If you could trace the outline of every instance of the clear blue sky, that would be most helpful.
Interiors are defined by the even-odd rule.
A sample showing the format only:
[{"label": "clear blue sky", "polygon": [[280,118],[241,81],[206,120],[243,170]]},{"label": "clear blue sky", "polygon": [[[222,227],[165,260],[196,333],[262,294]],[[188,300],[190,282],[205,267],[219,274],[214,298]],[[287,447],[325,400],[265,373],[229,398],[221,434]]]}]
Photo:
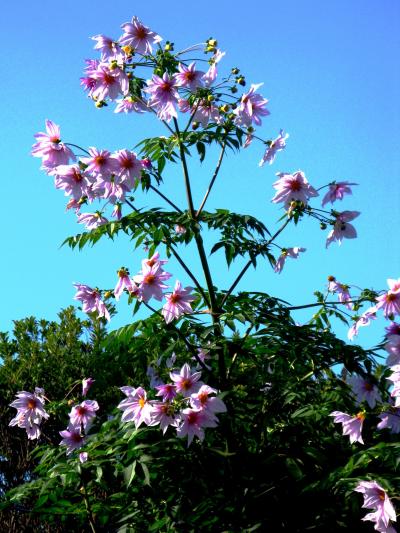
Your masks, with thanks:
[{"label": "clear blue sky", "polygon": [[[308,252],[298,261],[288,261],[283,274],[275,275],[267,265],[261,265],[256,273],[250,272],[238,289],[265,291],[299,305],[312,301],[313,290],[325,288],[327,275],[333,274],[341,281],[363,287],[386,288],[386,277],[400,277],[399,225],[400,221],[399,153],[400,129],[399,99],[400,5],[396,0],[367,1],[361,0],[327,2],[287,0],[283,2],[256,1],[236,7],[230,2],[150,2],[146,3],[71,1],[61,4],[43,0],[39,4],[26,1],[4,3],[0,25],[2,80],[0,91],[2,132],[0,142],[3,173],[3,210],[0,330],[9,330],[13,320],[30,315],[54,319],[59,309],[73,303],[73,281],[110,288],[116,284],[116,269],[125,264],[134,274],[140,269],[141,251],[133,252],[131,243],[121,240],[117,246],[105,242],[79,253],[59,246],[66,236],[81,232],[72,213],[65,213],[65,197],[53,187],[52,179],[39,170],[40,162],[29,155],[34,133],[43,130],[45,117],[61,125],[63,140],[112,150],[132,147],[145,136],[165,133],[149,118],[114,115],[111,108],[97,111],[78,85],[85,58],[97,57],[89,37],[101,33],[117,38],[121,35],[120,25],[135,15],[162,36],[176,43],[176,50],[215,36],[227,54],[220,67],[240,66],[250,83],[265,82],[261,92],[269,99],[270,114],[259,133],[266,138],[274,137],[281,127],[290,134],[286,152],[279,154],[274,165],[259,169],[257,165],[263,151],[257,143],[238,156],[231,156],[224,166],[208,207],[226,207],[262,218],[272,228],[281,214],[270,202],[276,172],[302,169],[315,188],[335,179],[358,182],[360,186],[338,208],[359,210],[363,214],[354,222],[360,238],[325,250],[325,235],[316,224],[306,223],[291,231],[279,241],[282,246],[305,246]],[[234,265],[228,274],[222,268],[223,263],[217,258],[211,260],[217,271],[216,282],[226,289],[242,265]],[[195,198],[200,199],[207,184],[211,165],[194,169]],[[180,200],[181,177],[175,167],[168,172],[164,191]],[[382,334],[382,323],[360,333],[359,342],[364,345],[376,343]],[[113,321],[112,327],[128,322],[130,314],[122,302],[120,316]],[[185,284],[189,282],[174,264],[169,268]],[[151,196],[141,199],[142,205],[161,205]],[[345,336],[345,328],[338,328],[338,335]]]}]

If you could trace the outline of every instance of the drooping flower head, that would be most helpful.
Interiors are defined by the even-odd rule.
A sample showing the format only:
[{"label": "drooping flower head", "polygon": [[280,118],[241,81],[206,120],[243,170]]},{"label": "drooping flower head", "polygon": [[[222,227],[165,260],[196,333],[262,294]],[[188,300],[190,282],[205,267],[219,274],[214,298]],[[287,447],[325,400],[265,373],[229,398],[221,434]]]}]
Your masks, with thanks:
[{"label": "drooping flower head", "polygon": [[334,423],[342,423],[343,435],[348,435],[350,439],[350,443],[359,442],[362,444],[364,444],[362,437],[362,431],[363,423],[365,419],[365,415],[361,412],[354,416],[349,415],[345,413],[338,411],[334,411],[329,415],[334,417]]},{"label": "drooping flower head", "polygon": [[115,59],[117,60],[122,57],[122,52],[120,47],[118,43],[111,38],[106,36],[102,34],[97,35],[92,37],[92,40],[96,41],[96,46],[95,44],[94,49],[99,51],[101,53],[101,57],[102,61],[106,61]]},{"label": "drooping flower head", "polygon": [[46,133],[41,132],[34,135],[37,141],[32,147],[31,153],[34,157],[38,157],[42,158],[42,164],[44,169],[48,172],[55,167],[59,165],[64,165],[68,164],[70,160],[75,160],[75,156],[70,148],[63,143],[62,143],[60,135],[60,127],[50,120],[46,119],[45,123],[46,127]]},{"label": "drooping flower head", "polygon": [[363,519],[363,520],[375,522],[375,528],[377,531],[384,532],[395,531],[390,525],[390,521],[396,521],[396,512],[385,490],[375,481],[361,481],[354,490],[363,494],[364,501],[362,507],[375,510],[377,512],[367,514]]},{"label": "drooping flower head", "polygon": [[82,380],[82,395],[84,398],[95,381],[93,378],[89,377]]},{"label": "drooping flower head", "polygon": [[286,140],[289,136],[289,134],[284,134],[284,131],[281,129],[278,137],[275,139],[267,143],[267,148],[259,164],[260,167],[264,165],[266,162],[270,164],[274,162],[277,152],[284,150],[286,146]]},{"label": "drooping flower head", "polygon": [[344,303],[348,309],[353,310],[353,305],[351,302],[351,297],[349,291],[349,286],[341,283],[336,280],[333,276],[329,276],[328,279],[329,283],[328,284],[328,290],[338,295],[339,302]]},{"label": "drooping flower head", "polygon": [[116,286],[114,290],[114,296],[118,301],[125,288],[129,293],[133,293],[137,292],[137,287],[132,281],[129,276],[129,272],[126,268],[122,268],[117,271],[118,277],[118,281]]},{"label": "drooping flower head", "polygon": [[306,251],[306,249],[301,247],[295,247],[293,248],[283,248],[279,257],[277,261],[276,262],[274,269],[275,272],[279,273],[281,272],[288,257],[295,259],[297,259],[298,258],[300,253]]},{"label": "drooping flower head", "polygon": [[109,322],[110,318],[110,315],[108,310],[101,298],[100,291],[96,288],[92,288],[86,285],[78,283],[72,284],[77,288],[77,292],[74,297],[74,299],[82,302],[82,311],[86,313],[97,312],[99,317],[105,317]]},{"label": "drooping flower head", "polygon": [[141,54],[143,55],[152,53],[152,46],[162,41],[162,38],[147,27],[134,15],[131,22],[129,22],[122,24],[123,34],[119,39],[119,43],[121,46],[129,46],[133,49],[134,53]]},{"label": "drooping flower head", "polygon": [[328,235],[326,242],[326,247],[328,247],[332,242],[337,241],[339,246],[344,238],[352,239],[357,237],[357,232],[353,225],[348,223],[360,215],[360,213],[356,211],[344,211],[340,213],[337,213],[335,217],[336,219],[334,223],[333,228]]},{"label": "drooping flower head", "polygon": [[368,309],[359,317],[357,319],[353,325],[349,330],[347,336],[349,340],[353,340],[355,336],[358,336],[358,331],[360,327],[368,326],[372,320],[376,320],[376,310],[374,306]]},{"label": "drooping flower head", "polygon": [[336,200],[343,200],[344,194],[352,194],[352,190],[351,190],[350,186],[359,185],[355,183],[350,183],[346,181],[342,182],[334,182],[329,185],[329,189],[322,201],[322,205],[323,207],[329,202],[333,204]]},{"label": "drooping flower head", "polygon": [[86,229],[94,229],[104,224],[108,223],[108,219],[101,214],[101,212],[97,212],[93,213],[83,213],[79,214],[77,219],[78,223],[84,224]]}]

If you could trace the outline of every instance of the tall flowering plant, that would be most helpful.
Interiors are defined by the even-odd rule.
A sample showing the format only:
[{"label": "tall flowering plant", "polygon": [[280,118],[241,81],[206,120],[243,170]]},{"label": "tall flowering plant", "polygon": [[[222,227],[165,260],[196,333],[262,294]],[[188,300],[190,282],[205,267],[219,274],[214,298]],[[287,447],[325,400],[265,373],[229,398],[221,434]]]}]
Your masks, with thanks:
[{"label": "tall flowering plant", "polygon": [[[134,314],[141,312],[144,318],[110,333],[103,349],[130,347],[134,367],[119,388],[123,397],[107,421],[97,422],[98,401],[86,399],[72,406],[67,429],[60,432],[67,457],[60,464],[51,453],[44,458],[38,471],[46,478],[48,468],[62,477],[68,471],[70,479],[62,489],[52,480],[51,486],[64,494],[75,484],[81,485],[86,518],[93,532],[100,527],[169,528],[173,530],[254,530],[268,527],[293,531],[331,527],[331,518],[317,517],[305,495],[313,491],[329,499],[333,515],[346,487],[365,494],[364,506],[377,511],[366,515],[378,531],[392,531],[397,516],[387,491],[373,479],[373,471],[357,472],[349,457],[370,438],[373,450],[381,434],[391,445],[398,430],[400,346],[397,323],[391,323],[385,344],[390,370],[376,364],[375,353],[339,342],[330,331],[332,317],[348,323],[351,339],[380,312],[391,321],[400,311],[400,281],[389,279],[389,291],[383,294],[366,291],[357,294],[352,286],[329,276],[325,293],[317,292],[317,302],[293,307],[270,295],[259,292],[237,292],[241,281],[258,262],[269,262],[272,276],[282,273],[288,259],[300,260],[306,249],[283,238],[286,228],[311,218],[326,234],[326,246],[357,237],[357,211],[338,211],[334,204],[352,193],[352,181],[309,182],[304,170],[283,170],[276,172],[271,202],[281,209],[280,226],[268,227],[255,217],[222,209],[205,210],[216,179],[223,179],[223,163],[230,151],[239,151],[260,142],[260,167],[278,161],[289,137],[282,129],[265,139],[262,127],[268,127],[269,105],[259,82],[249,84],[239,68],[224,69],[225,58],[215,38],[179,51],[136,17],[122,25],[122,35],[117,39],[100,34],[93,37],[98,58],[87,60],[81,85],[97,108],[113,107],[115,113],[129,113],[136,122],[146,113],[158,120],[163,134],[114,151],[92,146],[85,148],[62,139],[59,126],[47,118],[46,133],[38,133],[31,154],[42,159],[42,168],[68,198],[67,207],[86,231],[64,241],[73,248],[124,233],[145,251],[135,253],[129,266],[116,265],[116,278],[110,278],[110,287],[97,288],[95,279],[75,281],[76,299],[95,324],[110,322],[120,300],[125,297]],[[204,189],[202,200],[196,206],[189,155],[196,152],[202,162],[216,147],[220,155]],[[216,288],[208,256],[223,249],[228,267],[234,260],[242,264],[237,276],[230,278],[227,271],[225,287]],[[31,439],[41,435],[36,426],[45,413],[26,411],[27,392],[12,404],[19,411],[11,424],[26,428]],[[163,191],[166,165],[180,165],[186,205],[179,205]],[[296,484],[296,520],[280,511],[294,480]],[[308,324],[297,325],[290,312],[305,307],[316,309]],[[323,465],[335,446],[341,450],[330,462],[331,473],[321,481]],[[206,229],[218,236],[209,250],[204,243],[203,234]],[[340,424],[349,441],[339,440],[332,423]],[[119,484],[121,474],[132,502],[128,504]],[[393,453],[388,453],[382,477],[393,464]],[[143,475],[141,484],[132,484],[139,464]],[[168,272],[170,257],[174,257],[179,274]],[[192,242],[197,257],[187,257],[185,246]],[[205,507],[197,494],[212,491]],[[164,207],[144,208],[155,197]],[[148,494],[142,517],[135,510]],[[373,417],[380,419],[376,434],[372,429]],[[394,383],[390,398],[386,377]],[[341,364],[344,372],[341,378],[334,371]],[[150,487],[164,475],[160,488]],[[366,301],[373,305],[359,314]],[[327,442],[326,425],[332,433]]]}]

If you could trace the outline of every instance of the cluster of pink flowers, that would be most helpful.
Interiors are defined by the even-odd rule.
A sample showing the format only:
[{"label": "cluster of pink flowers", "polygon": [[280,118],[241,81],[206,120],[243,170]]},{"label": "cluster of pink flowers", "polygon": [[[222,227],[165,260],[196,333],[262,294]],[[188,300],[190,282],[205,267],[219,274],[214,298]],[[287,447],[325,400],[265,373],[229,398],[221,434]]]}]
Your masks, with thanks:
[{"label": "cluster of pink flowers", "polygon": [[17,409],[17,414],[9,423],[10,426],[17,426],[26,430],[28,438],[32,440],[38,439],[41,433],[40,427],[39,427],[43,419],[49,419],[49,414],[45,411],[44,406],[45,400],[43,388],[35,388],[35,392],[31,393],[26,391],[20,391],[16,394],[17,398],[9,405]]},{"label": "cluster of pink flowers", "polygon": [[375,524],[374,529],[382,533],[397,533],[391,524],[391,522],[396,522],[396,512],[385,490],[375,481],[360,481],[356,488],[354,490],[363,494],[364,501],[362,507],[367,509],[371,509],[375,512],[368,513],[362,520],[367,521],[371,521]]},{"label": "cluster of pink flowers", "polygon": [[38,142],[33,146],[32,155],[42,158],[42,166],[48,174],[54,176],[56,188],[64,191],[69,200],[67,209],[73,208],[78,216],[78,222],[84,224],[87,229],[92,229],[109,221],[100,211],[93,213],[80,213],[82,205],[98,200],[105,200],[115,207],[111,215],[118,219],[122,217],[121,205],[125,200],[126,194],[132,191],[137,185],[141,178],[141,171],[147,167],[147,161],[139,160],[135,152],[124,149],[112,153],[107,150],[101,150],[91,146],[88,151],[88,157],[81,157],[77,163],[69,164],[70,160],[76,159],[71,150],[59,140],[61,130],[51,121],[46,119],[46,126],[47,134],[37,134]]},{"label": "cluster of pink flowers", "polygon": [[[192,287],[187,287],[183,288],[180,281],[176,280],[173,292],[168,294],[163,291],[169,287],[164,282],[173,276],[162,268],[168,260],[161,260],[158,252],[155,252],[151,258],[142,260],[142,268],[140,272],[132,278],[130,277],[129,270],[123,267],[118,270],[118,280],[114,290],[114,296],[118,301],[125,289],[132,296],[136,297],[138,301],[147,303],[152,297],[159,301],[167,300],[162,309],[162,314],[167,324],[185,314],[194,312],[191,305],[195,298],[191,295]],[[95,312],[98,317],[104,317],[110,321],[110,314],[101,296],[99,289],[90,287],[86,285],[75,283],[74,286],[78,289],[74,299],[81,301],[83,313]]]},{"label": "cluster of pink flowers", "polygon": [[[93,400],[83,400],[80,404],[73,406],[69,414],[69,423],[67,429],[59,432],[62,438],[60,445],[66,446],[66,452],[69,456],[74,450],[79,449],[85,444],[87,434],[99,408],[97,401]],[[92,378],[87,378],[82,381],[82,396],[86,396],[87,393],[94,381]],[[88,457],[86,452],[82,452],[79,456],[80,462],[86,462]]]},{"label": "cluster of pink flowers", "polygon": [[117,407],[123,411],[122,422],[134,422],[136,429],[144,422],[147,426],[159,426],[164,434],[170,426],[176,429],[179,438],[188,437],[188,447],[196,436],[201,442],[204,438],[204,428],[217,427],[218,421],[216,414],[226,412],[226,407],[223,401],[216,395],[217,391],[200,381],[201,373],[197,371],[193,371],[187,363],[178,371],[169,372],[170,383],[161,383],[155,385],[156,395],[162,400],[149,400],[146,391],[141,387],[136,388],[128,386],[121,387],[121,391],[127,396]]}]

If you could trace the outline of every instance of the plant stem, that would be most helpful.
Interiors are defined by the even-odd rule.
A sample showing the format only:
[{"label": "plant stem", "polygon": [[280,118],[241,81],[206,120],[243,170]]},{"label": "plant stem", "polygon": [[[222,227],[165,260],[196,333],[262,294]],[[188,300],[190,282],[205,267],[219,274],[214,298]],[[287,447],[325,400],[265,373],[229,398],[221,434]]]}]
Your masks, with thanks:
[{"label": "plant stem", "polygon": [[198,218],[202,211],[210,193],[216,179],[218,175],[222,162],[225,151],[226,145],[226,141],[222,142],[222,147],[220,155],[213,175],[208,188],[199,208],[196,213],[196,219]]},{"label": "plant stem", "polygon": [[96,529],[95,524],[93,513],[91,508],[87,492],[86,485],[85,481],[84,480],[83,475],[81,475],[81,478],[83,490],[83,497],[85,504],[86,509],[89,523],[91,529],[93,533],[96,533]]},{"label": "plant stem", "polygon": [[[200,229],[199,225],[195,224],[193,230],[201,264],[203,269],[210,300],[210,312],[214,328],[214,334],[217,338],[221,336],[221,325],[219,319],[219,307],[217,302],[211,274],[204,247],[203,240],[200,234]],[[179,146],[180,156],[184,178],[187,199],[189,211],[191,218],[196,222],[196,215],[194,207],[189,175],[184,147],[182,141],[178,123],[174,117],[174,123]],[[223,347],[219,345],[218,350],[218,359],[219,377],[221,388],[223,388],[226,381],[226,368]]]}]

